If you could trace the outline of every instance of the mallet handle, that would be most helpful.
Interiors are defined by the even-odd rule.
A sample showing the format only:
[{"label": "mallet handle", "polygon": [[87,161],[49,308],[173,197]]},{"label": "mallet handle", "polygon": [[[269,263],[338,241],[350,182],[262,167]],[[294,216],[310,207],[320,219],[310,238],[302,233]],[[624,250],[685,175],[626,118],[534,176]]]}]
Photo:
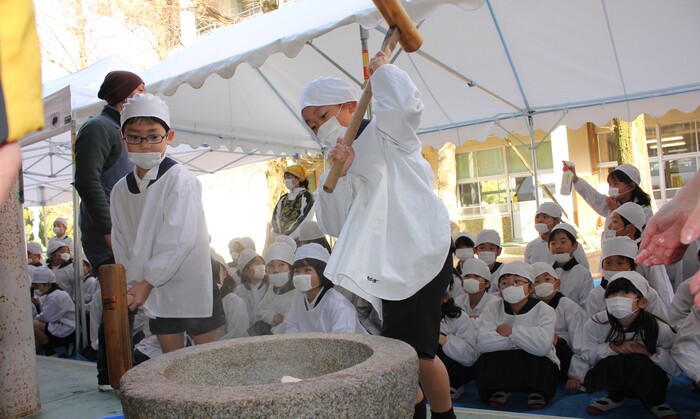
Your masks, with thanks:
[{"label": "mallet handle", "polygon": [[126,283],[124,267],[120,263],[101,266],[99,273],[99,279],[102,296],[104,329],[106,344],[110,385],[115,388],[119,387],[120,380],[123,374],[132,367],[132,357],[131,340],[128,316],[128,297],[134,298],[126,295]]},{"label": "mallet handle", "polygon": [[[347,128],[343,139],[346,145],[352,146],[355,138],[372,97],[371,82],[371,76],[365,87]],[[343,163],[333,160],[329,174],[323,186],[323,190],[328,193],[332,193],[337,185],[337,182],[342,173]],[[381,49],[389,58],[397,43],[401,36],[401,32],[395,27],[391,27],[387,33],[384,39]]]}]

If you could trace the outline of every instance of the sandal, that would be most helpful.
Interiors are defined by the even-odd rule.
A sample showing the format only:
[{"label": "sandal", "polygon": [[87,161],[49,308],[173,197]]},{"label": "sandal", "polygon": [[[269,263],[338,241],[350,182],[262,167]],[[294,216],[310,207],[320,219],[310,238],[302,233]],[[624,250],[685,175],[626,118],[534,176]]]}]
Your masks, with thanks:
[{"label": "sandal", "polygon": [[543,408],[546,404],[546,400],[545,399],[541,394],[537,393],[530,393],[527,399],[527,403],[528,409],[534,410]]},{"label": "sandal", "polygon": [[606,413],[611,410],[618,408],[624,405],[624,400],[617,402],[612,401],[609,397],[603,397],[603,398],[596,400],[587,406],[587,413],[594,415],[601,415]]},{"label": "sandal", "polygon": [[649,410],[658,418],[669,419],[679,419],[679,415],[667,404],[666,403],[653,407]]},{"label": "sandal", "polygon": [[509,398],[510,398],[511,394],[510,392],[498,391],[489,398],[488,402],[490,406],[496,408],[500,408],[504,406]]}]

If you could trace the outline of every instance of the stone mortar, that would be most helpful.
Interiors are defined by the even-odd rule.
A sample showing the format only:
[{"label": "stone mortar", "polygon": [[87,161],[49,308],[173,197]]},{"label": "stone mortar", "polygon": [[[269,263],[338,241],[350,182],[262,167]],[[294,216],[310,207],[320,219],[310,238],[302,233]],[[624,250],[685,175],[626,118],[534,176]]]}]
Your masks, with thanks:
[{"label": "stone mortar", "polygon": [[[416,353],[410,346],[398,340],[366,335],[313,333],[254,337],[222,341],[183,349],[157,357],[130,370],[121,378],[120,396],[125,418],[331,418],[348,417],[397,418],[412,417],[418,383],[418,365]],[[303,380],[295,383],[279,383],[282,376],[292,376]]]}]

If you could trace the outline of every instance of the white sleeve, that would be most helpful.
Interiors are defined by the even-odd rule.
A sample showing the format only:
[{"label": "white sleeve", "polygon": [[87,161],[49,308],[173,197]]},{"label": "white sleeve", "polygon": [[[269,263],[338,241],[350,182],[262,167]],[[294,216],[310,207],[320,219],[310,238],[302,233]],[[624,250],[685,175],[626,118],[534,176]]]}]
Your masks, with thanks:
[{"label": "white sleeve", "polygon": [[[357,181],[351,173],[339,178],[333,193],[328,193],[319,187],[315,193],[316,197],[316,203],[314,206],[317,222],[321,230],[326,234],[335,237],[339,236],[356,195],[354,183]],[[319,180],[320,185],[324,184],[331,170],[326,170],[321,176]]]},{"label": "white sleeve", "polygon": [[700,383],[700,356],[697,355],[700,353],[700,311],[697,309],[693,309],[686,319],[679,324],[677,333],[672,348],[672,355],[677,363],[684,373],[693,379],[696,383]]},{"label": "white sleeve", "polygon": [[591,367],[582,359],[581,355],[575,354],[571,358],[569,369],[567,374],[568,378],[576,379],[583,382],[588,371]]},{"label": "white sleeve", "polygon": [[144,278],[155,287],[159,287],[171,280],[187,257],[193,250],[199,238],[199,231],[208,227],[199,225],[200,215],[203,211],[201,197],[201,186],[194,176],[186,172],[182,172],[170,191],[163,205],[163,218],[161,227],[155,240],[151,258],[144,267]]},{"label": "white sleeve", "polygon": [[249,326],[249,317],[246,304],[240,297],[233,295],[237,298],[228,297],[224,305],[224,309],[227,323],[226,328],[226,334],[219,339],[221,340],[243,337],[248,336],[247,330]]},{"label": "white sleeve", "polygon": [[538,324],[532,325],[513,325],[510,338],[514,345],[535,356],[544,356],[548,355],[552,347],[555,333],[556,316],[554,310],[547,306],[551,310],[540,310],[536,319]]},{"label": "white sleeve", "polygon": [[300,333],[299,324],[299,315],[300,317],[299,309],[299,305],[296,300],[299,298],[305,298],[304,294],[301,294],[301,296],[296,296],[293,300],[289,311],[286,316],[285,321],[286,326],[285,333],[286,334]]},{"label": "white sleeve", "polygon": [[124,265],[125,269],[129,267],[129,246],[131,245],[125,237],[124,232],[127,225],[126,221],[122,219],[123,211],[120,211],[120,206],[123,205],[120,190],[123,185],[124,178],[113,188],[110,197],[110,210],[112,226],[111,234],[112,250],[116,263]]},{"label": "white sleeve", "polygon": [[[69,298],[62,298],[62,294],[57,294],[45,299],[41,307],[41,312],[36,317],[36,319],[46,323],[50,323],[55,322],[62,318],[65,314],[71,310],[73,303]],[[54,291],[55,294],[58,291]]]},{"label": "white sleeve", "polygon": [[478,358],[479,354],[475,344],[478,332],[475,322],[463,313],[461,317],[456,319],[451,319],[456,329],[452,333],[446,334],[446,341],[442,348],[444,352],[447,356],[463,365],[468,367],[474,364]]},{"label": "white sleeve", "polygon": [[658,321],[659,327],[659,334],[657,340],[657,345],[656,352],[651,356],[651,360],[660,367],[668,374],[672,376],[678,376],[681,372],[676,362],[673,358],[671,352],[672,347],[676,334],[667,324]]},{"label": "white sleeve", "polygon": [[579,264],[583,266],[590,271],[590,264],[587,257],[582,245],[579,244],[573,254],[574,257]]},{"label": "white sleeve", "polygon": [[583,330],[583,338],[581,348],[581,355],[583,359],[588,365],[592,366],[596,365],[599,361],[609,356],[617,355],[617,353],[611,349],[608,342],[604,342],[610,328],[609,323],[601,324],[597,322],[603,317],[607,323],[607,312],[601,312],[586,321]]},{"label": "white sleeve", "polygon": [[333,333],[356,333],[356,326],[358,322],[356,309],[346,298],[339,295],[344,299],[343,303],[333,304],[331,312],[332,318],[331,322],[332,326],[331,331]]},{"label": "white sleeve", "polygon": [[669,308],[669,319],[672,325],[678,328],[681,322],[683,322],[688,316],[692,310],[693,306],[693,297],[689,289],[690,278],[680,284],[673,299],[671,306]]},{"label": "white sleeve", "polygon": [[415,132],[420,123],[421,115],[424,107],[420,93],[406,72],[391,64],[385,64],[377,69],[372,76],[371,81],[373,97],[372,111],[377,122],[377,128],[383,134],[382,138],[389,141],[406,152],[412,152],[421,148],[421,143]]},{"label": "white sleeve", "polygon": [[497,303],[493,302],[487,306],[480,316],[480,322],[478,336],[477,340],[478,344],[478,352],[484,353],[515,349],[509,337],[502,336],[496,332],[497,327],[501,325],[495,315],[498,310],[502,310],[502,303]]},{"label": "white sleeve", "polygon": [[574,188],[579,194],[588,204],[589,206],[601,216],[606,217],[610,214],[610,210],[605,201],[608,197],[608,196],[599,192],[584,180],[583,178],[579,177],[578,181],[573,184]]}]

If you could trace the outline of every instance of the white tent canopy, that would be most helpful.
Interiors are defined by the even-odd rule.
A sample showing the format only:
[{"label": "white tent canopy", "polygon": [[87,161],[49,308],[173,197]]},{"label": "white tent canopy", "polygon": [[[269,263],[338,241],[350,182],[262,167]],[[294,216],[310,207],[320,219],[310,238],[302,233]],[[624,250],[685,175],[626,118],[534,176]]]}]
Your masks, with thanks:
[{"label": "white tent canopy", "polygon": [[[503,129],[531,136],[533,128],[548,131],[561,123],[576,128],[587,121],[602,124],[617,116],[630,121],[643,112],[658,117],[673,109],[689,112],[700,106],[700,56],[694,53],[700,40],[700,27],[695,23],[700,13],[700,2],[689,0],[666,3],[654,0],[574,1],[543,0],[409,0],[404,3],[409,14],[419,23],[425,44],[415,54],[400,53],[394,62],[408,71],[422,93],[426,105],[420,129],[424,143],[439,146],[448,141],[460,143],[472,137],[481,140],[493,133],[503,135]],[[359,25],[369,28],[369,54],[378,50],[383,38],[384,22],[370,0],[346,0],[339,2],[304,0],[276,11],[217,31],[145,72],[149,90],[162,95],[171,107],[173,124],[182,143],[265,153],[295,153],[316,152],[319,148],[298,116],[298,95],[305,82],[324,75],[339,75],[359,84],[363,80]]]}]

